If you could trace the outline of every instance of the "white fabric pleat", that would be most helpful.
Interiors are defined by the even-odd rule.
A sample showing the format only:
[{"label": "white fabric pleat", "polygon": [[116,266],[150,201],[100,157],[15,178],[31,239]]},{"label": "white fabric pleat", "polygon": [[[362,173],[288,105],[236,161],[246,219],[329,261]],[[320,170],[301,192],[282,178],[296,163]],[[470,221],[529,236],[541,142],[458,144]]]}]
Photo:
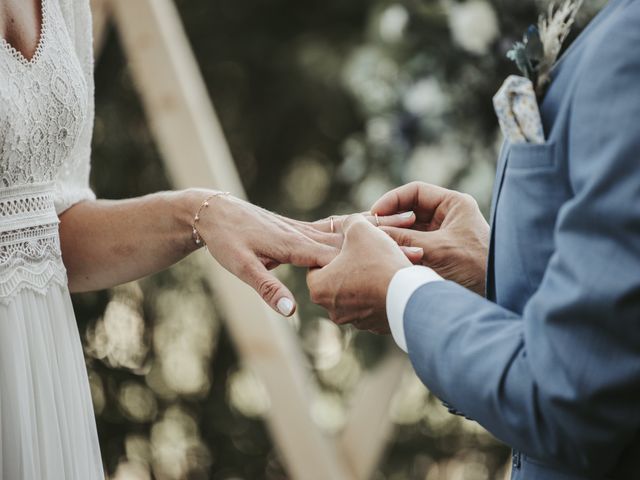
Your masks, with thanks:
[{"label": "white fabric pleat", "polygon": [[52,283],[45,296],[28,288],[17,294],[8,305],[0,305],[0,480],[103,480],[104,477],[86,369],[76,322],[67,287]]}]

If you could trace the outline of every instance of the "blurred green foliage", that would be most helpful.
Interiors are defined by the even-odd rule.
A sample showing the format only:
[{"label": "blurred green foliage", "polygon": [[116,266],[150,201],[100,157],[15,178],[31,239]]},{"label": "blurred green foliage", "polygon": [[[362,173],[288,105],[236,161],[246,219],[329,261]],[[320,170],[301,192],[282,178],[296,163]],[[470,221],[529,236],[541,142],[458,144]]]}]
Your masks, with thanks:
[{"label": "blurred green foliage", "polygon": [[[293,217],[313,219],[335,213],[366,209],[385,190],[415,178],[467,191],[487,210],[500,138],[490,99],[506,75],[516,72],[504,54],[546,4],[534,1],[328,0],[178,0],[178,6],[251,201]],[[75,296],[74,301],[86,350],[104,460],[109,473],[117,479],[232,479],[287,478],[261,419],[269,404],[260,384],[239,362],[215,308],[215,295],[206,287],[196,264],[188,259],[165,273],[106,292]],[[509,451],[475,424],[449,415],[412,375],[406,378],[391,408],[397,431],[375,479],[484,479],[501,477]],[[124,198],[171,188],[147,125],[115,33],[111,35],[96,67],[97,105],[92,182],[100,198]],[[317,410],[318,421],[329,431],[338,431],[344,419],[348,397],[361,374],[383,355],[389,341],[333,326],[308,302],[303,273],[289,269],[283,273],[301,301],[300,338],[323,392]],[[595,0],[586,3],[579,22],[582,27],[604,2]]]}]

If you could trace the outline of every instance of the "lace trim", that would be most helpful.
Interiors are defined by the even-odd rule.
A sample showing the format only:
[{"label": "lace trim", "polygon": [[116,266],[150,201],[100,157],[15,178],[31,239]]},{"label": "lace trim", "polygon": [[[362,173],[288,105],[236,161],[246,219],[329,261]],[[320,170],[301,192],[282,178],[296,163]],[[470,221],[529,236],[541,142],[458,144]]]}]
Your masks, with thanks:
[{"label": "lace trim", "polygon": [[58,223],[32,227],[0,233],[0,304],[8,305],[18,293],[25,289],[29,289],[45,295],[49,287],[53,283],[63,285],[67,284],[66,270],[62,261],[58,232]]},{"label": "lace trim", "polygon": [[32,184],[30,185],[5,188],[0,189],[0,230],[0,245],[10,241],[11,235],[15,235],[24,229],[40,226],[44,226],[59,223],[55,210],[53,196],[53,184]]},{"label": "lace trim", "polygon": [[22,216],[50,210],[52,198],[51,193],[45,193],[34,197],[17,197],[4,200],[0,199],[0,216],[5,217],[18,215]]},{"label": "lace trim", "polygon": [[37,63],[42,54],[44,47],[48,29],[47,25],[48,23],[47,0],[41,0],[40,4],[41,8],[41,20],[40,33],[35,51],[31,59],[27,59],[23,53],[18,50],[4,38],[0,38],[0,44],[4,46],[10,55],[15,58],[16,61],[27,67],[36,63]]},{"label": "lace trim", "polygon": [[0,304],[9,304],[18,293],[27,288],[45,294],[52,283],[66,285],[66,271],[62,259],[58,228],[59,221],[55,213],[53,201],[52,188],[50,184],[41,184],[0,189]]},{"label": "lace trim", "polygon": [[48,258],[58,258],[61,254],[58,235],[58,223],[42,226],[30,227],[18,230],[0,233],[0,269],[4,268],[7,264],[11,265],[19,259],[31,261],[36,261]]},{"label": "lace trim", "polygon": [[0,280],[0,305],[10,305],[16,296],[25,290],[30,290],[41,295],[46,295],[52,285],[66,286],[68,281],[65,268],[61,261],[53,260],[49,260],[36,265],[25,264],[11,269],[6,277]]}]

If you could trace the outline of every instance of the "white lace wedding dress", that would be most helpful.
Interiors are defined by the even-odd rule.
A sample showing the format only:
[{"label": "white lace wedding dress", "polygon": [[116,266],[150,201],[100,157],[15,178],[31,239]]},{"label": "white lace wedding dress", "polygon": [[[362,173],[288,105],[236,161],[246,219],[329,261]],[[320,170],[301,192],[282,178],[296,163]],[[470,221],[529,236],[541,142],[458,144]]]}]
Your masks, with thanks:
[{"label": "white lace wedding dress", "polygon": [[70,299],[58,236],[58,215],[78,201],[95,198],[88,186],[90,147],[93,119],[93,91],[92,48],[89,0],[42,0],[42,25],[40,41],[35,56],[29,61],[5,41],[0,39],[0,480],[95,480],[104,478],[86,370],[78,331]]}]

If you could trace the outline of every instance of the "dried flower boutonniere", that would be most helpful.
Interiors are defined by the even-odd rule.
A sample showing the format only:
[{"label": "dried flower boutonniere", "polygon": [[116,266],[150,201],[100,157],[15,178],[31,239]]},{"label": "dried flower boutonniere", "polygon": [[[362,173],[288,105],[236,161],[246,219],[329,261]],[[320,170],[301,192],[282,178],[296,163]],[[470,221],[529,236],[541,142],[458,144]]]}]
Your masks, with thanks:
[{"label": "dried flower boutonniere", "polygon": [[551,72],[557,60],[563,44],[567,37],[575,21],[576,15],[584,0],[566,0],[564,4],[557,8],[552,3],[549,7],[548,14],[539,16],[538,25],[530,26],[524,36],[522,42],[516,42],[512,48],[507,54],[508,58],[514,61],[524,76],[533,82],[537,96],[542,97],[551,78]]}]

